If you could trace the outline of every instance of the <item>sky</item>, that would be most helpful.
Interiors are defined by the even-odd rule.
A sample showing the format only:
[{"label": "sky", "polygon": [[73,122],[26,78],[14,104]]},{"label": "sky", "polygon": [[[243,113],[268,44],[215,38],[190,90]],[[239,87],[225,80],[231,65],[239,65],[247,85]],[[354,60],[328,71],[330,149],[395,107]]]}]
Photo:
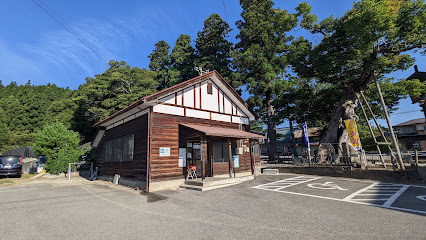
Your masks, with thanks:
[{"label": "sky", "polygon": [[[114,60],[126,61],[132,67],[148,68],[149,62],[148,56],[152,51],[156,42],[164,40],[173,48],[176,40],[181,34],[188,34],[194,40],[203,27],[203,21],[213,13],[218,13],[235,30],[230,33],[230,41],[237,42],[235,38],[237,34],[235,22],[240,19],[241,8],[238,0],[212,0],[208,1],[192,0],[179,0],[134,1],[90,0],[57,1],[51,0],[23,0],[17,1],[9,0],[2,3],[0,10],[0,24],[2,31],[0,38],[0,79],[4,86],[13,81],[24,85],[29,79],[33,85],[41,85],[49,83],[62,87],[77,89],[79,85],[85,83],[85,79],[104,72],[109,67],[105,61]],[[351,9],[353,0],[307,0],[312,7],[312,12],[316,14],[320,20],[331,15],[341,18],[347,10]],[[410,102],[409,98],[400,102],[400,109],[391,115],[391,124],[397,124],[411,119],[424,117],[419,106]],[[292,12],[302,0],[275,0],[275,6]],[[52,18],[40,7],[35,2],[52,11],[59,20],[83,40],[96,54]],[[414,71],[413,67],[405,71],[396,72],[388,76],[398,79],[409,77]],[[426,71],[426,57],[414,54],[420,71]],[[319,38],[302,31],[294,31],[293,35],[302,35],[315,41]]]}]

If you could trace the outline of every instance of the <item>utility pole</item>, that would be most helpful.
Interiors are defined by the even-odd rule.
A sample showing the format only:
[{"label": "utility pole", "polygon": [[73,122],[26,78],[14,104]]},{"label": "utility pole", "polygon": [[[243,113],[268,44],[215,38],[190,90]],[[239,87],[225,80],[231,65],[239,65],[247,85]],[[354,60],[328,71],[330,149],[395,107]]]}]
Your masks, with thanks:
[{"label": "utility pole", "polygon": [[376,87],[378,91],[379,98],[384,112],[388,127],[391,134],[392,142],[393,140],[394,145],[397,155],[397,159],[399,164],[401,168],[401,170],[405,170],[404,164],[402,159],[400,151],[397,140],[392,127],[388,114],[386,107],[381,90],[379,84],[377,80],[376,75],[374,75],[374,79]]}]

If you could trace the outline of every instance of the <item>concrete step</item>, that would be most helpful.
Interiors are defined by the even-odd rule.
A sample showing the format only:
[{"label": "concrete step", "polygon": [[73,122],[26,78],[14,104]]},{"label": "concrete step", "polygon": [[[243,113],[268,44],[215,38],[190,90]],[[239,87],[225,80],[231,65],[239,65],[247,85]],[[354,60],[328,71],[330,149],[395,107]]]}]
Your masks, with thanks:
[{"label": "concrete step", "polygon": [[212,178],[207,178],[203,181],[200,180],[202,179],[192,180],[186,180],[184,184],[187,185],[193,186],[208,187],[223,185],[235,183],[239,183],[245,181],[251,180],[254,179],[254,176],[250,175],[250,176],[239,177],[233,178],[220,178],[216,179]]},{"label": "concrete step", "polygon": [[233,182],[235,183],[231,183],[219,185],[205,187],[201,186],[193,185],[184,184],[179,187],[182,188],[183,188],[191,190],[200,191],[207,191],[215,189],[217,189],[230,186],[236,185],[242,183],[240,182]]},{"label": "concrete step", "polygon": [[270,169],[264,168],[262,172],[262,174],[278,174],[279,172],[279,170],[277,169]]},{"label": "concrete step", "polygon": [[188,180],[182,185],[179,187],[198,191],[206,191],[221,188],[230,186],[238,184],[243,182],[246,181],[254,179],[254,176],[250,175],[248,176],[239,177],[233,178],[217,178],[219,179],[209,178],[205,179],[205,181],[201,181],[200,179],[196,180]]}]

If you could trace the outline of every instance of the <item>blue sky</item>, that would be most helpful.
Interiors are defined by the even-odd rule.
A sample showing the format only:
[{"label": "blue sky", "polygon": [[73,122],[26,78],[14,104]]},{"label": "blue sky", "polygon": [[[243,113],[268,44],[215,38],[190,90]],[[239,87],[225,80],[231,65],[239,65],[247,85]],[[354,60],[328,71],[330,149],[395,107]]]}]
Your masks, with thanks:
[{"label": "blue sky", "polygon": [[[167,41],[172,49],[179,34],[189,34],[194,41],[198,31],[202,30],[204,21],[211,13],[218,13],[223,19],[227,19],[232,28],[236,29],[235,23],[240,17],[241,9],[238,1],[225,0],[197,1],[188,0],[174,1],[167,0],[147,1],[135,1],[125,0],[121,1],[101,0],[84,1],[80,0],[68,1],[40,0],[45,4],[59,17],[61,21],[80,35],[94,49],[107,60],[113,59],[126,61],[129,65],[144,68],[148,68],[149,61],[148,56],[154,48],[154,44],[161,40]],[[12,81],[23,84],[29,80],[36,85],[52,83],[62,87],[77,89],[79,85],[85,82],[85,78],[104,72],[107,68],[107,64],[58,24],[31,0],[7,1],[0,9],[0,24],[2,31],[0,38],[0,79],[5,86]],[[321,19],[333,15],[338,18],[351,8],[353,0],[322,0],[320,1],[307,1],[312,7],[314,13]],[[415,105],[408,99],[401,102],[400,110],[391,116],[392,123],[396,124],[410,119],[424,117],[419,107]],[[275,0],[275,6],[294,12],[294,8],[302,1],[298,0],[291,1]],[[390,76],[397,78],[406,78],[414,72],[413,68],[406,71],[396,72]],[[426,57],[415,55],[420,71],[426,71]],[[302,31],[296,31],[297,35],[304,35],[308,38],[315,40],[315,36],[307,35]],[[237,34],[234,30],[231,34],[232,41],[236,42],[235,38]],[[405,114],[397,113],[418,110],[419,111]]]}]

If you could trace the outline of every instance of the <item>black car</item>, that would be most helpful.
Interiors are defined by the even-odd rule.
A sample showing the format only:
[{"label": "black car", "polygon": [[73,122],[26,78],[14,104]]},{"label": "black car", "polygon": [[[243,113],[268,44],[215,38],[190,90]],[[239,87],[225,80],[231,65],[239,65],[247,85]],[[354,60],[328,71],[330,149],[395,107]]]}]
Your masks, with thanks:
[{"label": "black car", "polygon": [[22,158],[19,156],[0,156],[0,176],[15,176],[20,177],[22,173]]}]

